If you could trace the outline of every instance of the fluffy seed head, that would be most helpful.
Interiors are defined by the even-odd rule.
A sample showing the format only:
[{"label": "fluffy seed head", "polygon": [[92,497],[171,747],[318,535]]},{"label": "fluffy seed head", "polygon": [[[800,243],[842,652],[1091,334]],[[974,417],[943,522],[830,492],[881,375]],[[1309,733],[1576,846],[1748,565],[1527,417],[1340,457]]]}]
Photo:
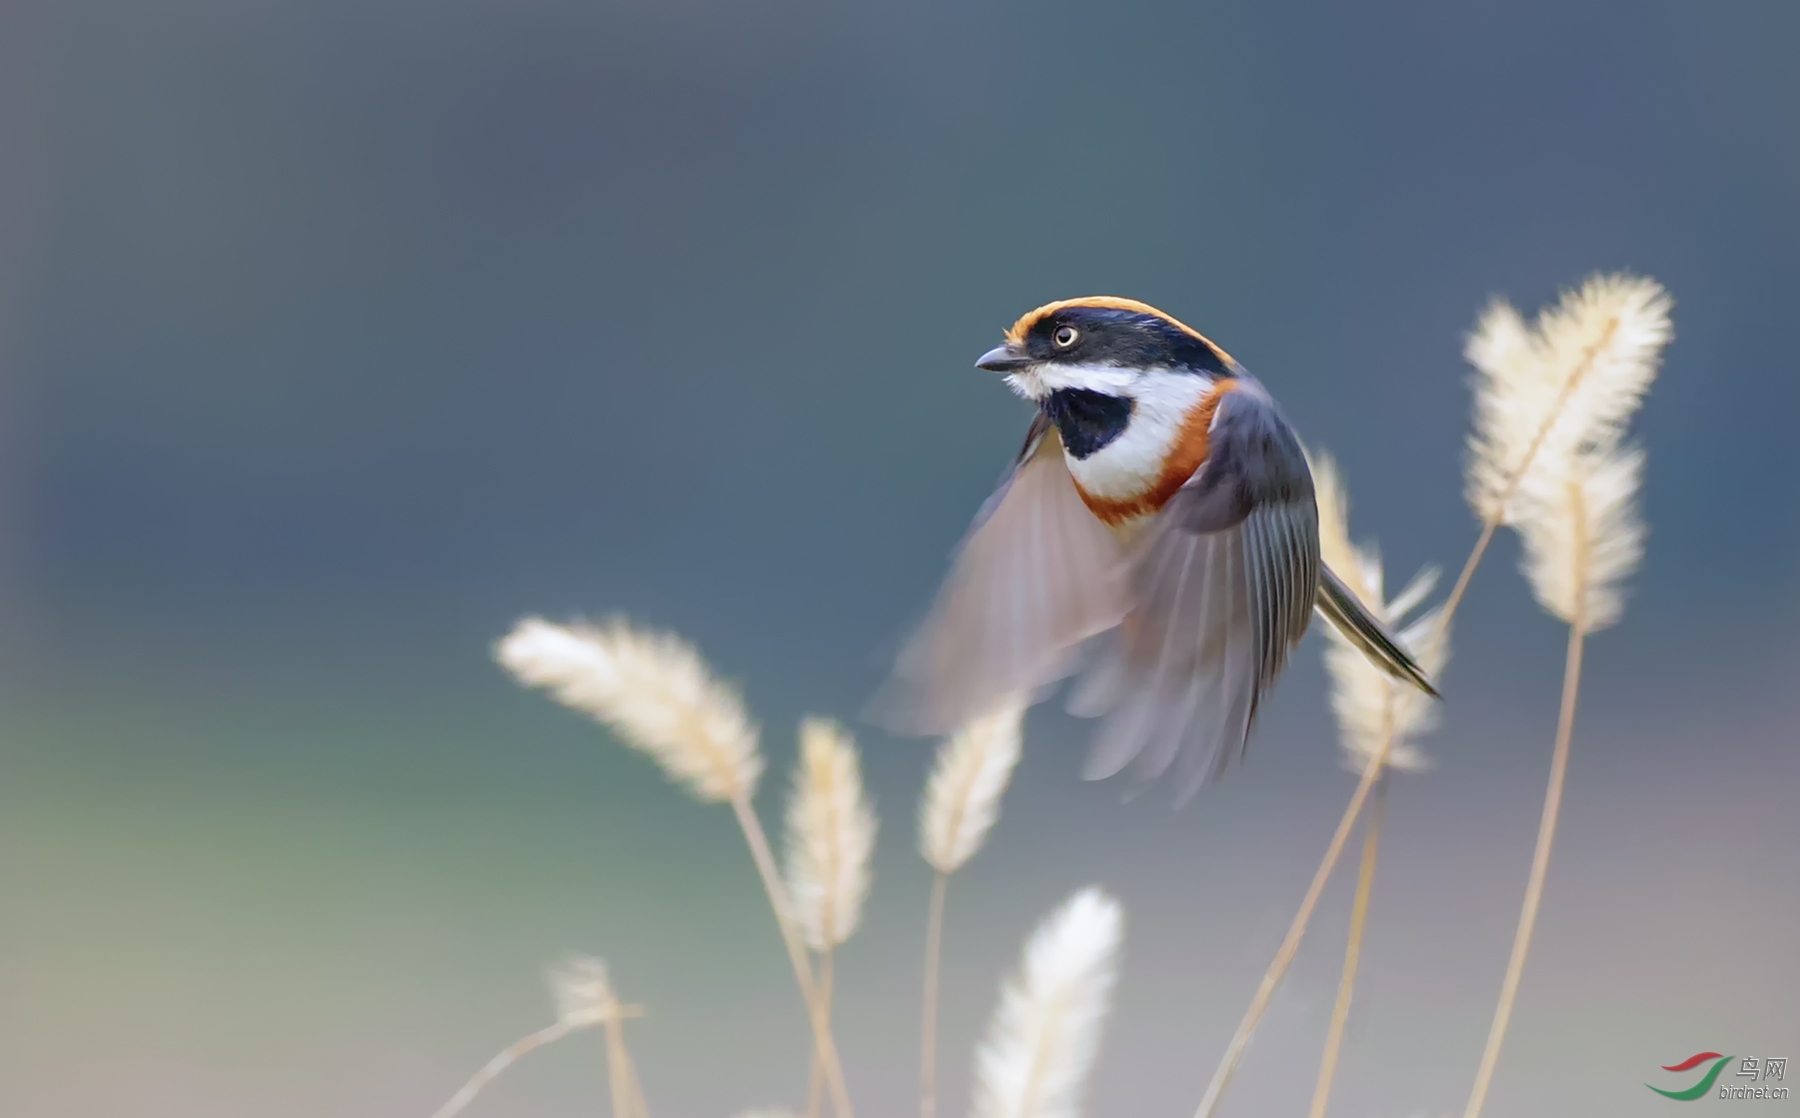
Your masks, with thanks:
[{"label": "fluffy seed head", "polygon": [[994,713],[971,721],[941,744],[920,808],[920,850],[926,861],[942,874],[958,870],[981,846],[998,817],[1000,799],[1021,756],[1023,705],[1013,700]]},{"label": "fluffy seed head", "polygon": [[870,885],[870,862],[878,826],[862,784],[858,754],[853,739],[831,720],[807,717],[800,727],[800,758],[787,811],[787,876],[797,915],[809,946],[821,952],[845,942],[856,930]]},{"label": "fluffy seed head", "polygon": [[1638,566],[1642,557],[1645,531],[1635,506],[1645,460],[1643,450],[1630,446],[1593,449],[1553,457],[1542,471],[1534,470],[1518,496],[1518,525],[1524,545],[1523,567],[1541,605],[1570,625],[1579,622],[1590,632],[1612,625],[1623,614],[1625,580]]},{"label": "fluffy seed head", "polygon": [[1100,1032],[1108,1010],[1122,930],[1122,912],[1117,902],[1091,886],[1077,893],[1038,927],[1025,947],[1021,970],[1002,988],[1001,1001],[978,1053],[973,1118],[1075,1118],[1080,1113],[1081,1097],[1098,1050]]},{"label": "fluffy seed head", "polygon": [[[1404,771],[1417,771],[1429,765],[1416,740],[1435,726],[1437,704],[1410,684],[1399,681],[1371,663],[1366,656],[1333,628],[1327,627],[1326,666],[1332,682],[1332,703],[1347,767],[1360,772],[1387,746],[1387,766]],[[1438,572],[1433,568],[1422,569],[1392,601],[1385,598],[1384,573],[1379,552],[1372,545],[1360,547],[1351,542],[1348,524],[1348,497],[1340,474],[1330,456],[1321,453],[1312,459],[1320,528],[1321,557],[1357,594],[1371,613],[1388,626],[1429,676],[1437,677],[1449,657],[1449,640],[1435,608],[1401,628],[1408,614],[1417,609],[1435,586]]]},{"label": "fluffy seed head", "polygon": [[1465,345],[1465,356],[1475,370],[1474,427],[1466,476],[1466,494],[1478,517],[1512,525],[1518,520],[1517,503],[1510,496],[1538,471],[1561,469],[1549,463],[1586,448],[1608,449],[1619,444],[1626,424],[1656,375],[1662,350],[1672,336],[1671,300],[1662,286],[1651,279],[1622,275],[1596,275],[1541,314],[1532,327],[1509,304],[1497,300],[1487,309]]},{"label": "fluffy seed head", "polygon": [[674,779],[703,801],[714,802],[751,798],[762,769],[757,733],[735,689],[715,679],[695,650],[675,635],[635,628],[620,618],[596,626],[583,623],[560,625],[527,617],[496,645],[496,658],[524,685],[546,688],[558,701],[605,724],[627,745],[652,757]]},{"label": "fluffy seed head", "polygon": [[586,955],[572,955],[549,972],[549,982],[559,1021],[566,1025],[579,1028],[592,1027],[603,1023],[617,1013],[618,1004],[610,984],[607,968],[602,959]]}]

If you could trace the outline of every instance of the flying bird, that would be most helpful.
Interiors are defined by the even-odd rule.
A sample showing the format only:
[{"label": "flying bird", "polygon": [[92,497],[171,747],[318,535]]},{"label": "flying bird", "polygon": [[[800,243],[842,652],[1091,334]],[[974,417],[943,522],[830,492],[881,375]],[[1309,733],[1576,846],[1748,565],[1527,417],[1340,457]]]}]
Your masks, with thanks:
[{"label": "flying bird", "polygon": [[1003,374],[1008,387],[1038,407],[1014,465],[980,511],[926,620],[902,650],[875,717],[899,733],[944,734],[1019,694],[1040,699],[1058,680],[1081,673],[1070,699],[1071,713],[1100,719],[1085,775],[1098,780],[1130,767],[1142,781],[1155,780],[1176,766],[1177,800],[1185,800],[1243,754],[1259,705],[1317,610],[1378,666],[1436,697],[1426,673],[1321,559],[1313,482],[1302,446],[1265,387],[1214,342],[1161,310],[1128,298],[1087,297],[1046,304],[1020,317],[976,367]]}]

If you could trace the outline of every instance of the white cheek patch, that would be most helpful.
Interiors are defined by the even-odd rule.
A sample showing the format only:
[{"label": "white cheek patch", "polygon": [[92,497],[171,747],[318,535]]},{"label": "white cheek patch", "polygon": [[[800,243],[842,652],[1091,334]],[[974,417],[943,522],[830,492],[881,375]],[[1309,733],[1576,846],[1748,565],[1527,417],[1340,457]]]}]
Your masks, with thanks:
[{"label": "white cheek patch", "polygon": [[1113,366],[1091,365],[1064,365],[1051,363],[1035,365],[1005,378],[1006,383],[1016,394],[1038,402],[1059,389],[1082,389],[1120,396],[1132,395],[1136,387],[1147,374],[1140,371]]},{"label": "white cheek patch", "polygon": [[1081,487],[1094,497],[1110,500],[1129,500],[1140,496],[1160,477],[1164,464],[1179,440],[1189,413],[1206,398],[1214,386],[1212,378],[1195,374],[1157,371],[1136,374],[1136,383],[1128,394],[1135,401],[1129,424],[1123,433],[1086,459],[1067,458],[1069,470]]}]

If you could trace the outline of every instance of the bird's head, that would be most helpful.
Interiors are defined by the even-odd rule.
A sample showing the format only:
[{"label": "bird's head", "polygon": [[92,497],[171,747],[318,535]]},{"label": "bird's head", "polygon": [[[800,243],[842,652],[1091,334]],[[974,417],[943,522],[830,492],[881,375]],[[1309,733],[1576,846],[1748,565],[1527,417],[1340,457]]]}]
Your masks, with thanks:
[{"label": "bird's head", "polygon": [[1238,366],[1225,352],[1199,332],[1159,310],[1135,300],[1104,296],[1092,296],[1050,303],[1024,315],[1006,332],[1004,344],[981,356],[976,366],[1005,374],[1008,385],[1021,396],[1040,402],[1059,390],[1073,389],[1129,398],[1145,379],[1176,373],[1217,377],[1234,375]]}]

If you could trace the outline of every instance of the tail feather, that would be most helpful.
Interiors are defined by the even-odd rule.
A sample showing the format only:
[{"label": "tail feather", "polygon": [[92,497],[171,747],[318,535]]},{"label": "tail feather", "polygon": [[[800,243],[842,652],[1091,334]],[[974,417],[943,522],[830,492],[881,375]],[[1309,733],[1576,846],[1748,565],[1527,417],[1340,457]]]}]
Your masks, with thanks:
[{"label": "tail feather", "polygon": [[1425,673],[1380,621],[1370,614],[1357,597],[1327,565],[1320,563],[1321,575],[1315,601],[1316,610],[1372,662],[1396,678],[1408,681],[1433,698],[1442,698]]}]

